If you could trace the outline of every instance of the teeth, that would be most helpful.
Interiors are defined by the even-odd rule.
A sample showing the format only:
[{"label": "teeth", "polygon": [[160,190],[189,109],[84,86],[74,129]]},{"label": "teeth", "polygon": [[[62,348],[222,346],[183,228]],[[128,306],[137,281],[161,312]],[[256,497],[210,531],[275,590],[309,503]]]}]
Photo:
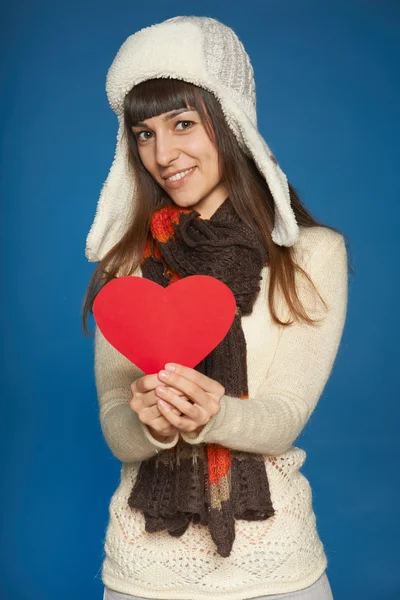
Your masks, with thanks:
[{"label": "teeth", "polygon": [[188,173],[194,169],[195,168],[192,168],[185,171],[183,171],[175,175],[168,178],[167,181],[176,181],[180,179],[186,175]]}]

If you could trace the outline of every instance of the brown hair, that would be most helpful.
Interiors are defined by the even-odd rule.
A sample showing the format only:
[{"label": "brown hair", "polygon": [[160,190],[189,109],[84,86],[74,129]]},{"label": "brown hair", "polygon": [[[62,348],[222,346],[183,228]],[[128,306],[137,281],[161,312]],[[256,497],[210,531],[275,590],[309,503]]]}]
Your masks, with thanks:
[{"label": "brown hair", "polygon": [[[229,192],[230,199],[239,216],[256,231],[267,248],[269,256],[270,279],[268,302],[273,321],[283,326],[290,325],[293,321],[283,322],[278,318],[274,305],[274,292],[278,285],[293,316],[310,324],[315,322],[306,314],[297,294],[295,282],[295,271],[300,272],[310,281],[326,308],[326,304],[306,272],[294,261],[291,247],[278,246],[272,241],[271,234],[274,224],[275,204],[268,185],[253,161],[240,147],[235,136],[227,124],[220,103],[211,92],[187,82],[171,78],[150,79],[133,87],[124,99],[124,135],[128,135],[129,165],[135,174],[137,182],[135,203],[132,207],[128,228],[121,240],[100,260],[91,278],[83,300],[82,323],[85,335],[89,333],[86,322],[88,311],[92,312],[94,298],[102,286],[122,272],[128,274],[134,272],[140,263],[149,229],[150,219],[153,212],[162,206],[172,204],[171,199],[146,170],[139,156],[136,138],[131,128],[139,122],[170,111],[186,107],[198,111],[201,120],[210,138],[215,143],[218,153],[222,178]],[[291,203],[298,225],[307,227],[320,226],[341,233],[336,228],[323,225],[314,218],[302,204],[293,186],[289,183]]]}]

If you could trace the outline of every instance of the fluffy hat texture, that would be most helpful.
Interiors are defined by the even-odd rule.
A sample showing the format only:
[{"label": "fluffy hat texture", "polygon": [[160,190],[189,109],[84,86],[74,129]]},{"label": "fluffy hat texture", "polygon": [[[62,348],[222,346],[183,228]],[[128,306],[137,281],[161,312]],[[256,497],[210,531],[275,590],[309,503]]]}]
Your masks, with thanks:
[{"label": "fluffy hat texture", "polygon": [[99,261],[124,236],[135,197],[136,181],[128,162],[127,137],[124,133],[123,110],[124,98],[132,87],[146,80],[156,78],[175,78],[192,83],[213,93],[219,101],[227,122],[245,153],[253,158],[259,170],[267,182],[275,203],[275,220],[272,236],[274,243],[283,246],[291,246],[298,240],[299,230],[291,205],[287,179],[257,128],[256,97],[253,68],[243,45],[234,31],[216,19],[206,17],[178,16],[143,29],[128,37],[118,51],[108,71],[106,82],[107,95],[111,107],[118,117],[119,125],[115,155],[110,171],[101,191],[94,220],[86,240],[86,256],[90,262]]}]

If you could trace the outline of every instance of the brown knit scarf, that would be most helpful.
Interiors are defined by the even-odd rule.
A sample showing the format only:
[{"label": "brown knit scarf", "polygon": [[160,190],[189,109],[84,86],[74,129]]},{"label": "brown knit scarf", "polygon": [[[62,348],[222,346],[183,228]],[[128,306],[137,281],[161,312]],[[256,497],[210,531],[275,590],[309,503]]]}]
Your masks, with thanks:
[{"label": "brown knit scarf", "polygon": [[[241,324],[241,315],[251,315],[254,302],[260,289],[261,269],[268,261],[268,253],[254,231],[239,218],[228,197],[209,220],[202,220],[196,210],[169,206],[157,210],[152,215],[149,234],[141,263],[143,276],[165,287],[184,277],[195,275],[209,275],[224,282],[234,294],[237,305],[237,312],[229,332],[221,343],[194,368],[224,385],[226,396],[248,399],[246,343]],[[180,436],[176,446],[141,462],[136,480],[128,501],[129,506],[143,511],[145,519],[145,530],[150,533],[166,530],[173,536],[182,536],[190,523],[207,525],[218,552],[223,557],[229,556],[235,539],[235,519],[254,520],[266,520],[274,514],[263,457],[259,454],[233,450],[214,443],[188,444]]]}]

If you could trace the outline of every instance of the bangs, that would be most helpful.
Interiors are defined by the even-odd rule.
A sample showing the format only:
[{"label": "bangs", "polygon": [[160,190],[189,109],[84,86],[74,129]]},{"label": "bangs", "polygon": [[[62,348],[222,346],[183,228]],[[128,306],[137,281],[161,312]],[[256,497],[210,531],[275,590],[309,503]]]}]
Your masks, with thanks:
[{"label": "bangs", "polygon": [[206,116],[202,105],[204,91],[197,86],[181,80],[168,78],[158,78],[144,81],[133,87],[131,91],[125,96],[124,105],[125,122],[128,129],[140,122],[170,111],[185,108],[198,111],[203,122]]}]

